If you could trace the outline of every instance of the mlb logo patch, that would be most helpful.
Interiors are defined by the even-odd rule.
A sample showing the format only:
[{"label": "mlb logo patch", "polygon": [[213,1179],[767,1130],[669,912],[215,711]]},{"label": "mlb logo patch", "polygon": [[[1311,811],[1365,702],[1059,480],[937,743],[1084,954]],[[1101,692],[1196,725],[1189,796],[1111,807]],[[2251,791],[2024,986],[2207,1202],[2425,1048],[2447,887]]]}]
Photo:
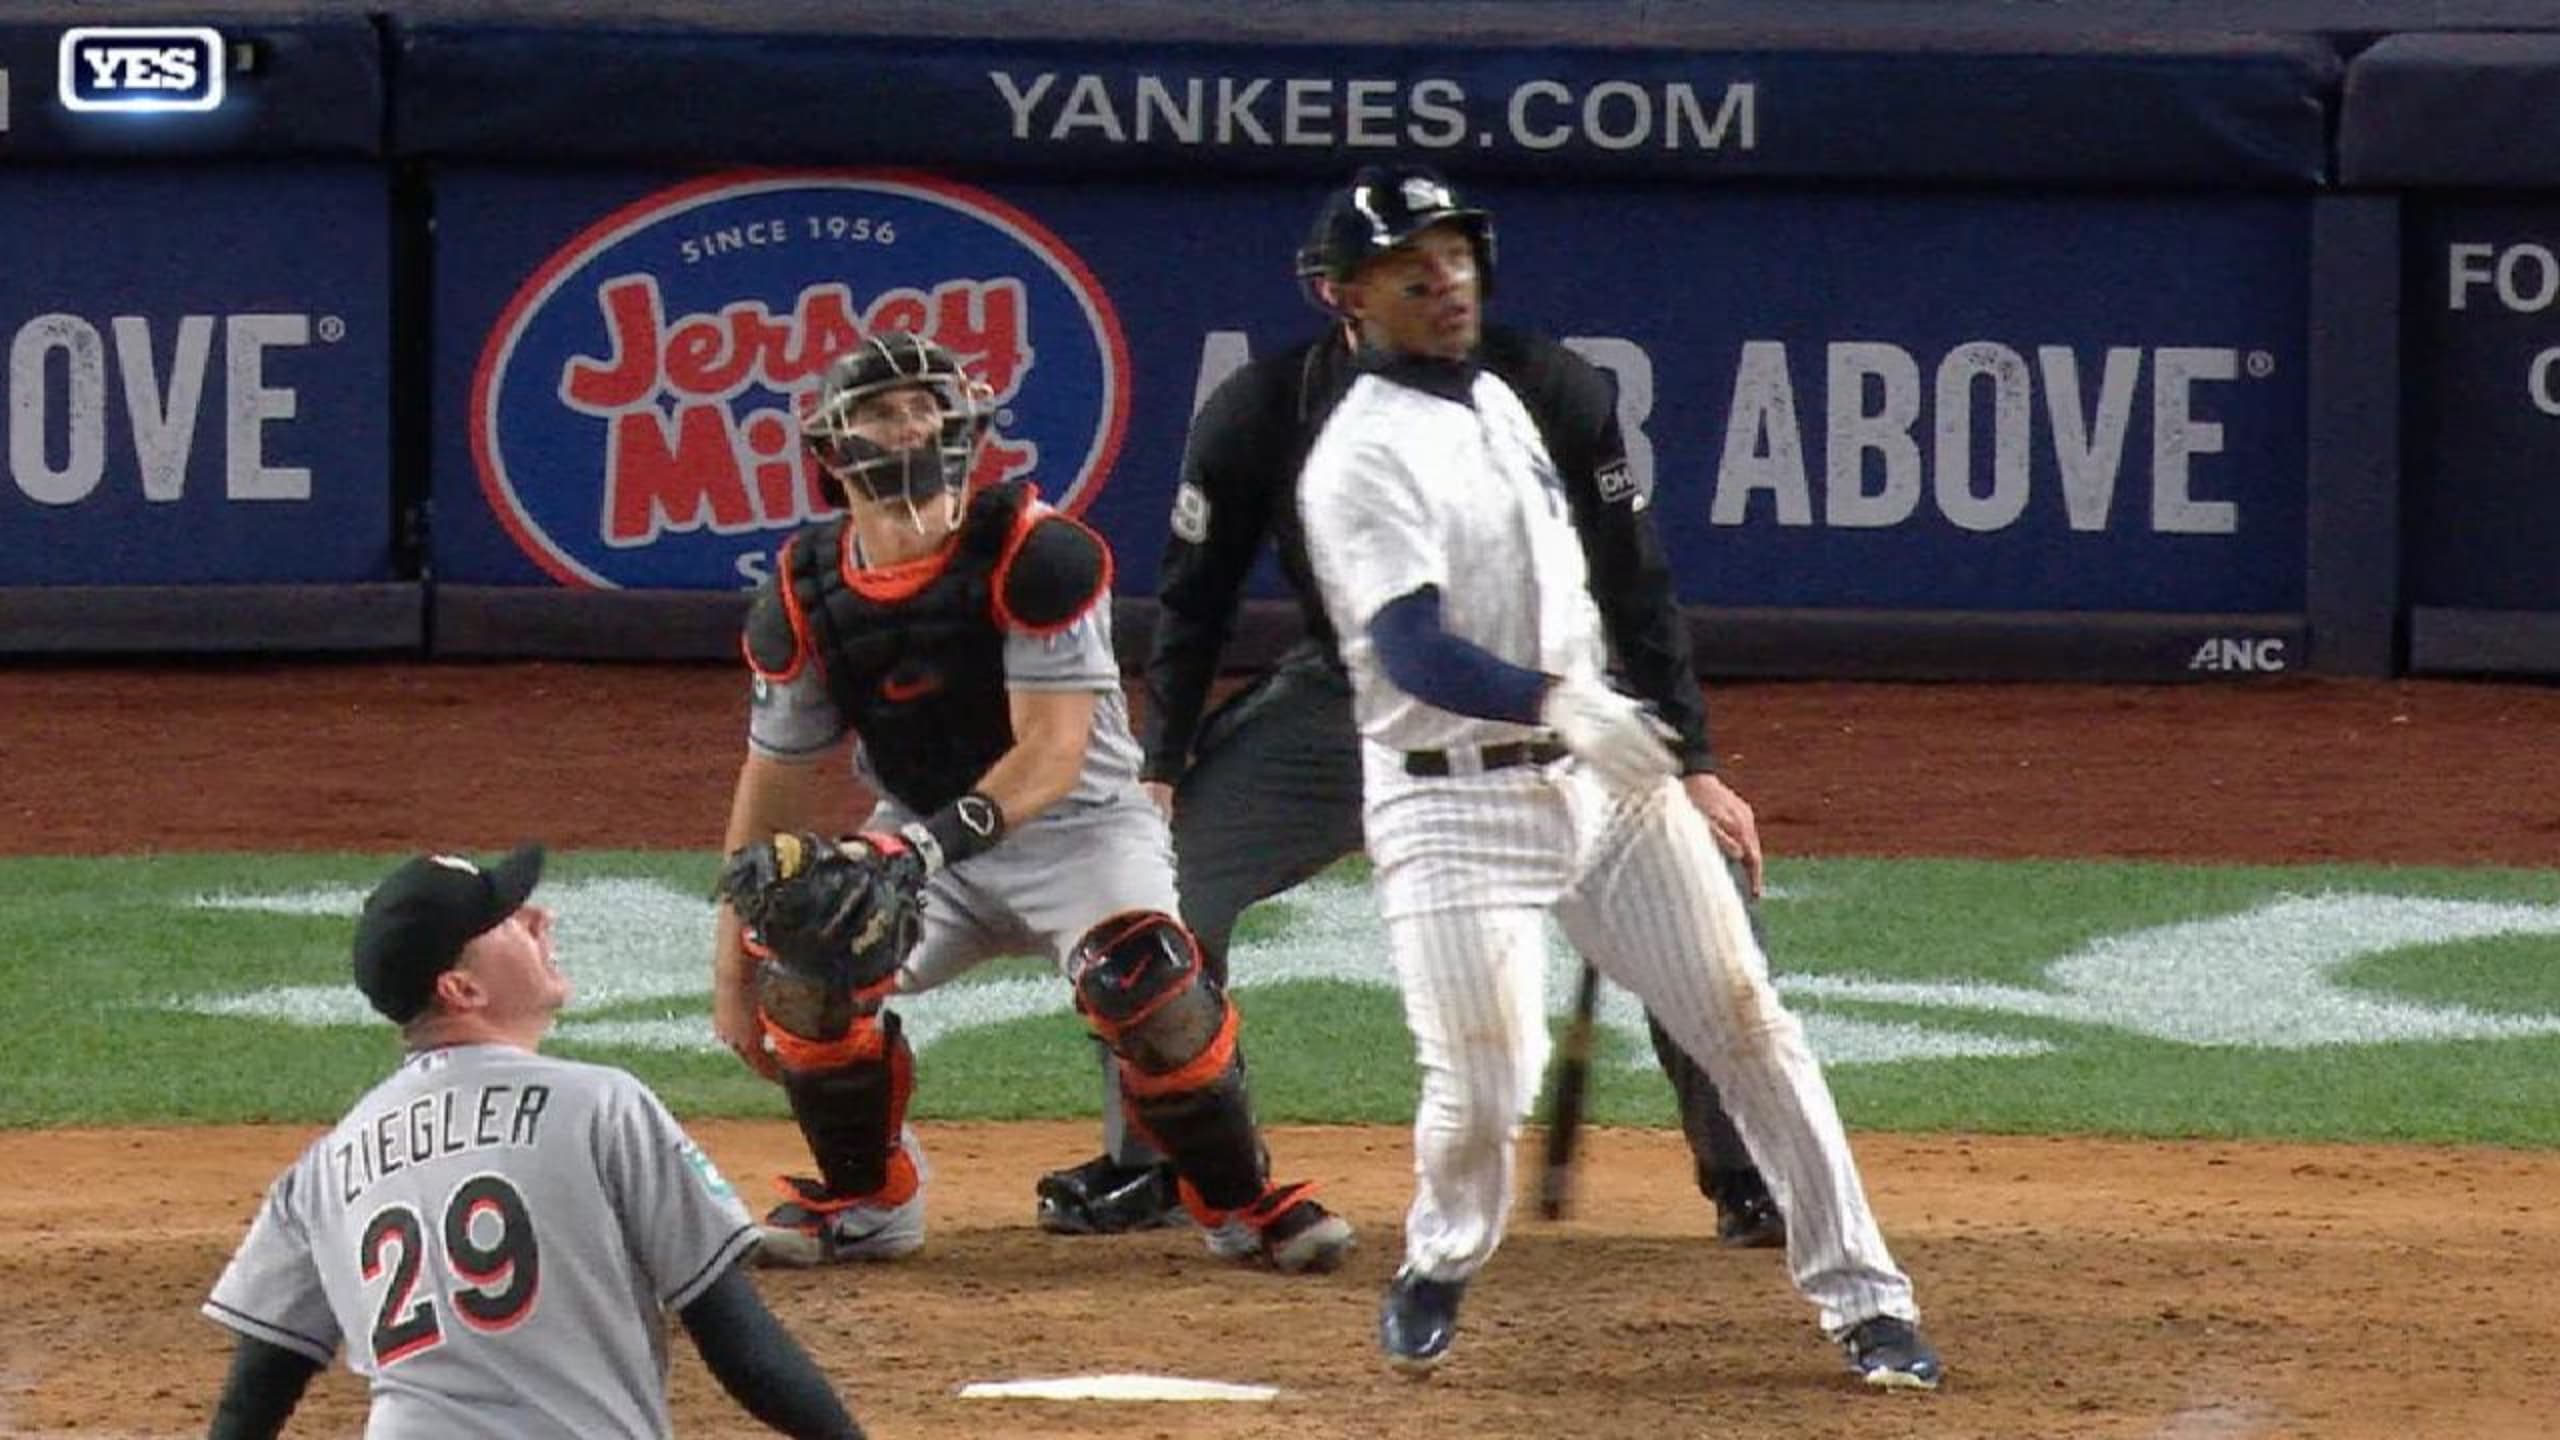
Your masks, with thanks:
[{"label": "mlb logo patch", "polygon": [[63,34],[58,48],[57,92],[63,106],[76,112],[203,112],[219,108],[225,91],[225,48],[219,32],[209,27],[74,27]]}]

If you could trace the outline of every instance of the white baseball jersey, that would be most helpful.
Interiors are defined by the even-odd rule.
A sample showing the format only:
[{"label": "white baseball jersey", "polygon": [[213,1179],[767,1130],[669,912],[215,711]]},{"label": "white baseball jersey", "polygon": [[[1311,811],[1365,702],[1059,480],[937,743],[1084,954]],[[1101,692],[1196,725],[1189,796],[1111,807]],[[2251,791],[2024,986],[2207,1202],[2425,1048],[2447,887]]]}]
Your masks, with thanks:
[{"label": "white baseball jersey", "polygon": [[1475,373],[1464,403],[1369,374],[1356,380],[1311,450],[1298,493],[1311,556],[1355,686],[1355,716],[1364,735],[1393,750],[1426,750],[1519,740],[1533,733],[1528,727],[1453,714],[1409,697],[1385,681],[1366,628],[1383,605],[1425,585],[1439,588],[1448,631],[1516,665],[1557,674],[1600,672],[1606,651],[1582,550],[1566,516],[1563,488],[1531,418],[1509,386],[1486,371]]},{"label": "white baseball jersey", "polygon": [[1414,777],[1403,762],[1409,750],[1460,750],[1524,738],[1529,727],[1447,713],[1395,688],[1376,657],[1366,626],[1383,605],[1424,585],[1439,587],[1444,628],[1513,665],[1554,674],[1597,674],[1604,651],[1583,557],[1545,446],[1514,393],[1496,376],[1447,365],[1401,363],[1356,381],[1311,451],[1298,492],[1312,562],[1342,641],[1364,743],[1364,825],[1392,953],[1424,1077],[1415,1130],[1417,1192],[1407,1217],[1407,1266],[1432,1279],[1466,1279],[1498,1246],[1513,1204],[1518,1130],[1534,1104],[1549,1047],[1544,990],[1547,915],[1599,972],[1633,992],[1713,1078],[1786,1218],[1791,1272],[1833,1337],[1876,1315],[1917,1316],[1910,1288],[1875,1225],[1831,1096],[1799,1022],[1778,1000],[1736,889],[1703,818],[1671,779],[1637,793],[1611,794],[1575,761]]},{"label": "white baseball jersey", "polygon": [[202,1310],[219,1324],[326,1364],[344,1342],[349,1368],[371,1382],[368,1440],[487,1440],[668,1435],[666,1315],[687,1305],[754,1243],[753,1219],[714,1166],[642,1082],[620,1069],[549,1058],[504,1045],[470,1045],[414,1053],[281,1175]]}]

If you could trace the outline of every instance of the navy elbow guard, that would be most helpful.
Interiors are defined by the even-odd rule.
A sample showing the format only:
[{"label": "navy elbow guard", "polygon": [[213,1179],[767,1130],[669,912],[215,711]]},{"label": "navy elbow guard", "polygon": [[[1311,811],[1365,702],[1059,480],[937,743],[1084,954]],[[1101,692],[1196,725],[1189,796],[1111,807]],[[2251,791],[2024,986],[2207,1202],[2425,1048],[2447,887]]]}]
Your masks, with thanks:
[{"label": "navy elbow guard", "polygon": [[899,834],[914,848],[929,874],[966,860],[993,847],[1006,832],[1006,820],[1001,808],[991,797],[973,789],[923,819],[901,827]]}]

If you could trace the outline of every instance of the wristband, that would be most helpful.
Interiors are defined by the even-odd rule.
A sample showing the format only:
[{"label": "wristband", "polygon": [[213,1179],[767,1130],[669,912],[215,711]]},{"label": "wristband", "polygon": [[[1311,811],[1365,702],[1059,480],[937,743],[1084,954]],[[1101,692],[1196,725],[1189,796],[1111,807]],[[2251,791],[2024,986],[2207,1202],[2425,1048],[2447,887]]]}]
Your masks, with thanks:
[{"label": "wristband", "polygon": [[923,861],[928,875],[962,862],[993,847],[1005,834],[1006,822],[1000,806],[984,793],[972,790],[922,820],[907,823],[898,831]]}]

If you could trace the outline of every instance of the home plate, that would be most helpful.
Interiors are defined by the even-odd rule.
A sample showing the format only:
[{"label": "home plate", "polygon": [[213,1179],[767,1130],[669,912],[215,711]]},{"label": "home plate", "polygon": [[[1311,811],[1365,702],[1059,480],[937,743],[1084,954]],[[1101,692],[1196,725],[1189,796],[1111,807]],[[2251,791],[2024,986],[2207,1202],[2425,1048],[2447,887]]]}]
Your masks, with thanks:
[{"label": "home plate", "polygon": [[1263,1402],[1277,1398],[1279,1387],[1221,1382],[1170,1376],[1125,1373],[969,1383],[959,1389],[960,1398],[1018,1398],[1062,1400]]}]

